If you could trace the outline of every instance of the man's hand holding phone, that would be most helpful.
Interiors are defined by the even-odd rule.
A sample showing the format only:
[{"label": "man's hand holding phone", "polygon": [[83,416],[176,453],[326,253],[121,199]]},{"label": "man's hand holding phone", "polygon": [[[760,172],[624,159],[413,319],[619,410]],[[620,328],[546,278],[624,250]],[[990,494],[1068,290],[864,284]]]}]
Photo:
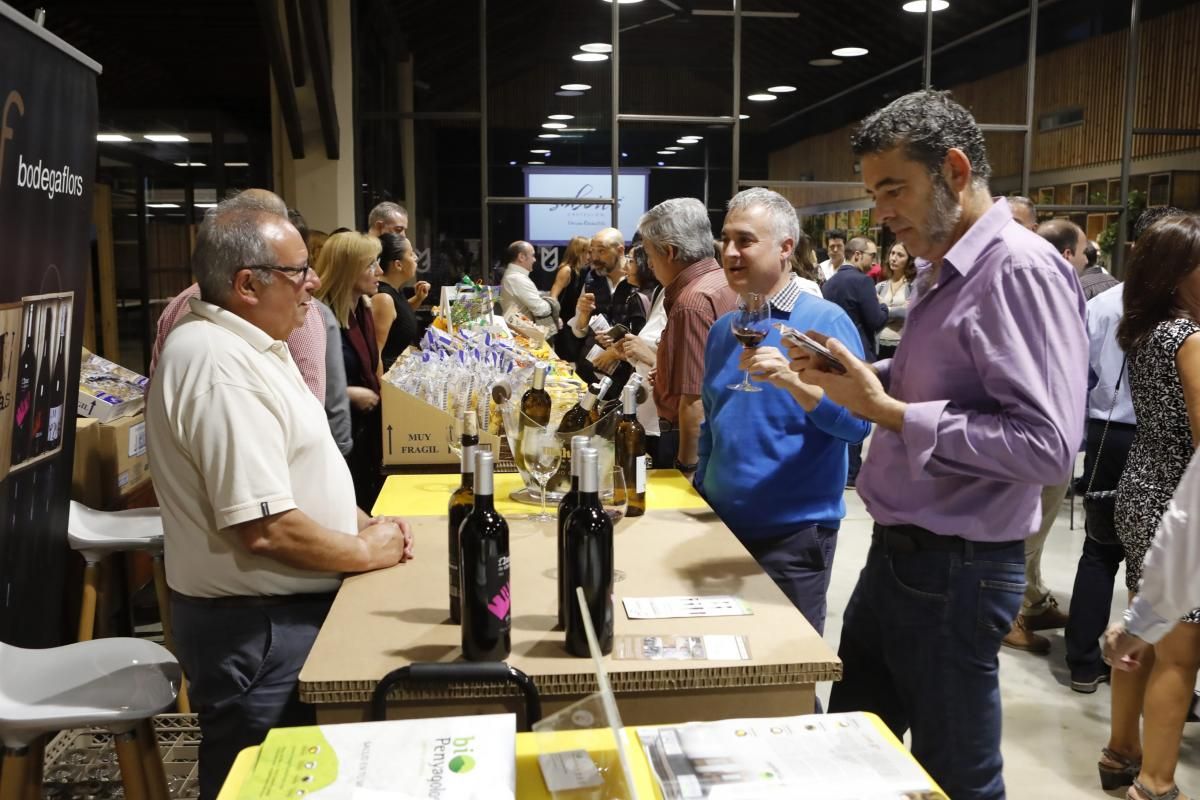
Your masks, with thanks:
[{"label": "man's hand holding phone", "polygon": [[783,340],[788,349],[789,365],[804,382],[821,387],[833,402],[844,407],[860,418],[897,432],[902,428],[906,405],[888,395],[873,368],[854,354],[839,341],[811,329],[800,337],[790,335],[784,330]]}]

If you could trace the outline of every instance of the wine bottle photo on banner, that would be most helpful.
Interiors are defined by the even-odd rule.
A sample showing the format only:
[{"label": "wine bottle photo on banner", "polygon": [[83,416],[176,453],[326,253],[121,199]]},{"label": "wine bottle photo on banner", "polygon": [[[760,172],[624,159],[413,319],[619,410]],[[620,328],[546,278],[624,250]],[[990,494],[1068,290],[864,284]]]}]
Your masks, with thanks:
[{"label": "wine bottle photo on banner", "polygon": [[71,367],[69,346],[74,292],[25,297],[20,305],[0,307],[5,345],[9,339],[19,343],[19,353],[14,346],[15,370],[7,362],[0,371],[0,389],[5,397],[11,397],[11,411],[6,407],[0,417],[0,422],[11,437],[8,447],[0,448],[10,456],[7,473],[36,463],[57,453],[61,447],[64,426],[73,414],[74,402],[68,408],[66,380]]}]

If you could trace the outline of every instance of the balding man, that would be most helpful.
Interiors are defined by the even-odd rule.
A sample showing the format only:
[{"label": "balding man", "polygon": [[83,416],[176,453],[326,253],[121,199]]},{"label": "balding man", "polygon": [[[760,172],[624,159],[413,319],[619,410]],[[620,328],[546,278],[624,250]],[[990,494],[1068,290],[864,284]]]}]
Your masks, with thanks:
[{"label": "balding man", "polygon": [[[306,384],[316,397],[324,403],[326,399],[326,338],[321,316],[315,304],[310,304],[302,322],[285,338],[292,356]],[[193,283],[165,306],[157,321],[156,336],[151,355],[150,378],[155,375],[161,351],[168,336],[183,317],[190,313],[190,300],[201,296],[199,283]],[[226,211],[258,211],[289,219],[289,210],[283,200],[268,190],[251,187],[224,201],[219,207]],[[215,208],[206,212],[206,219],[217,213]]]},{"label": "balding man", "polygon": [[1054,246],[1076,270],[1086,301],[1117,284],[1117,280],[1096,264],[1096,251],[1090,248],[1085,232],[1077,225],[1065,219],[1054,219],[1041,224],[1036,231]]},{"label": "balding man", "polygon": [[1007,198],[1014,220],[1023,227],[1035,232],[1038,232],[1037,210],[1035,204],[1027,197],[1017,195]]},{"label": "balding man", "polygon": [[[606,228],[597,232],[592,238],[589,251],[590,271],[576,306],[576,313],[569,322],[568,327],[577,345],[575,363],[578,374],[590,383],[598,377],[587,357],[594,343],[605,349],[614,343],[604,334],[614,325],[628,322],[628,310],[631,298],[636,292],[636,288],[626,280],[627,262],[623,235],[617,228]],[[616,359],[604,353],[599,360],[600,369],[616,367]],[[592,332],[592,317],[601,314],[608,324],[598,331]],[[620,386],[614,385],[612,391],[619,391]],[[619,382],[624,383],[627,373]]]},{"label": "balding man", "polygon": [[387,201],[377,204],[369,213],[367,235],[377,238],[385,233],[392,233],[401,236],[407,236],[409,220],[407,210],[402,206],[394,202]]},{"label": "balding man", "polygon": [[500,305],[502,315],[507,322],[520,315],[525,317],[536,325],[548,340],[557,333],[558,308],[556,302],[539,292],[530,275],[536,263],[536,257],[533,245],[525,241],[516,241],[509,245],[505,253],[507,265],[501,281]]},{"label": "balding man", "polygon": [[352,476],[325,426],[325,411],[306,388],[284,341],[305,318],[319,280],[308,264],[308,253],[296,229],[281,215],[223,205],[199,228],[193,262],[201,293],[164,346],[146,404],[148,451],[164,522],[166,567],[179,659],[188,678],[202,734],[199,757],[200,798],[214,799],[238,752],[261,741],[272,727],[315,724],[313,710],[297,700],[297,677],[344,575],[392,566],[411,556],[411,537],[405,523],[395,518],[372,519],[355,506]]}]

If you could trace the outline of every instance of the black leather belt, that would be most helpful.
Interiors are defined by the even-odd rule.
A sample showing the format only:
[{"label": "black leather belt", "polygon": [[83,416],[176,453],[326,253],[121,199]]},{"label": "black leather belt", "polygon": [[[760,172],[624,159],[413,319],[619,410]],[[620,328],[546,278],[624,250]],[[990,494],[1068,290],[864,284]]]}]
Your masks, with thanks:
[{"label": "black leather belt", "polygon": [[229,609],[238,608],[275,607],[308,603],[332,603],[337,593],[304,594],[265,596],[248,596],[194,597],[170,589],[170,596],[173,601],[201,607]]},{"label": "black leather belt", "polygon": [[664,418],[659,418],[659,426],[660,434],[677,430],[678,426],[677,422],[671,421]]},{"label": "black leather belt", "polygon": [[889,525],[875,524],[872,537],[874,542],[883,543],[891,550],[903,553],[912,553],[924,551],[957,552],[965,552],[968,547],[975,552],[985,552],[1007,548],[1017,544],[1019,540],[996,542],[983,542],[967,540],[959,536],[942,535],[917,526],[909,525]]}]

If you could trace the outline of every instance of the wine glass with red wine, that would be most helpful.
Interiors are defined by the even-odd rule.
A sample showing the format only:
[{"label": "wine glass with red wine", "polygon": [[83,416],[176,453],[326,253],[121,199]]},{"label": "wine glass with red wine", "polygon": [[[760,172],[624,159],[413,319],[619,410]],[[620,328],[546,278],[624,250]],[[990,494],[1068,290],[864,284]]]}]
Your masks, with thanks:
[{"label": "wine glass with red wine", "polygon": [[[763,295],[756,293],[747,293],[742,299],[732,321],[732,332],[736,339],[747,349],[757,348],[765,338],[769,330],[770,316],[769,305]],[[726,387],[735,391],[751,392],[761,392],[761,388],[751,384],[748,369],[741,383]]]}]

